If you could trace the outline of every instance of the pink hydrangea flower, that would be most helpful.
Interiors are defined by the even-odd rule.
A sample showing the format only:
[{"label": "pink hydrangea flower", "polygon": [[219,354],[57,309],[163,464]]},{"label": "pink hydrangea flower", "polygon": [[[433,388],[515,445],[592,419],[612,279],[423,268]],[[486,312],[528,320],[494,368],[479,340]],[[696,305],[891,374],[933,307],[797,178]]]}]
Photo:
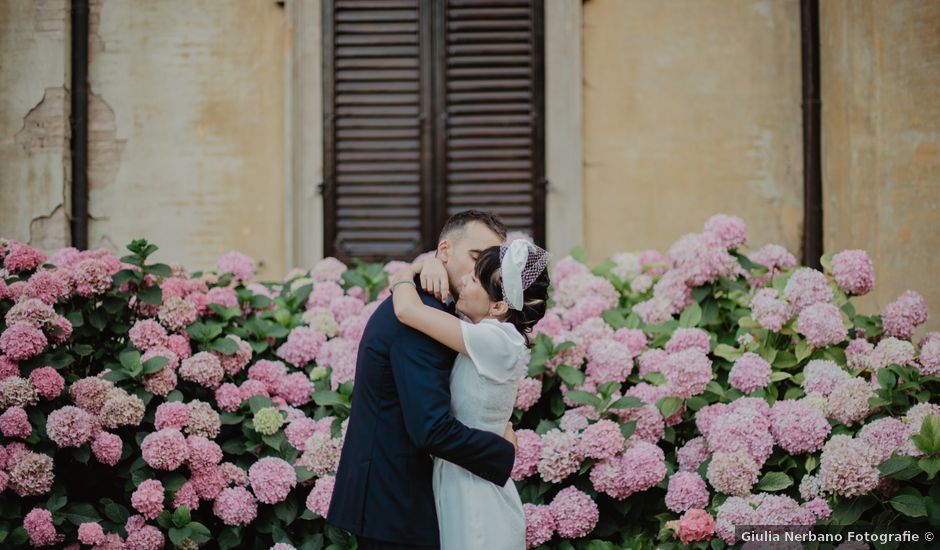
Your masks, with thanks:
[{"label": "pink hydrangea flower", "polygon": [[897,300],[886,305],[882,311],[882,318],[885,334],[901,339],[910,340],[916,327],[926,322],[928,318],[928,307],[925,299],[918,292],[907,290],[899,296]]},{"label": "pink hydrangea flower", "polygon": [[31,546],[43,546],[52,545],[61,541],[63,537],[57,533],[53,521],[51,512],[45,509],[39,508],[34,508],[24,516],[23,526],[27,532]]},{"label": "pink hydrangea flower", "polygon": [[65,406],[51,412],[47,418],[46,431],[50,439],[60,447],[80,447],[92,439],[96,430],[95,418],[85,410],[74,406]]},{"label": "pink hydrangea flower", "polygon": [[833,361],[825,360],[810,360],[804,369],[804,375],[803,388],[806,393],[817,392],[827,396],[837,385],[852,378],[850,374],[846,372]]},{"label": "pink hydrangea flower", "polygon": [[276,393],[291,405],[298,406],[304,405],[311,401],[314,387],[308,377],[302,372],[297,372],[285,376],[279,379],[277,383]]},{"label": "pink hydrangea flower", "polygon": [[[177,297],[170,297],[165,299],[158,312],[159,321],[172,330],[177,331],[185,329],[187,326],[195,322],[198,316],[198,312],[195,305],[183,298]],[[168,347],[173,348],[168,341]]]},{"label": "pink hydrangea flower", "polygon": [[829,417],[843,424],[850,425],[865,418],[868,414],[870,409],[869,400],[875,395],[870,385],[860,378],[851,378],[838,384],[828,396],[827,409]]},{"label": "pink hydrangea flower", "polygon": [[163,430],[169,428],[173,428],[181,430],[188,425],[189,419],[189,409],[186,404],[179,402],[163,402],[156,408],[154,424],[157,430]]},{"label": "pink hydrangea flower", "polygon": [[797,319],[797,328],[800,334],[804,335],[808,343],[815,347],[823,347],[840,343],[848,337],[848,332],[843,322],[841,311],[834,305],[827,303],[816,303],[803,308]]},{"label": "pink hydrangea flower", "polygon": [[516,399],[514,407],[520,410],[525,411],[529,409],[537,403],[541,396],[542,384],[541,380],[533,378],[525,377],[518,382]]},{"label": "pink hydrangea flower", "polygon": [[711,380],[713,375],[711,360],[699,349],[691,348],[670,355],[664,363],[663,367],[665,375],[675,395],[681,397],[690,397],[698,395],[704,392],[707,385]]},{"label": "pink hydrangea flower", "polygon": [[306,306],[308,309],[314,307],[321,307],[328,308],[333,300],[344,295],[343,289],[340,285],[333,281],[320,281],[315,284],[307,300]]},{"label": "pink hydrangea flower", "polygon": [[633,354],[628,347],[612,339],[605,339],[592,342],[588,348],[586,373],[595,383],[600,384],[607,382],[622,382],[626,379],[633,367]]},{"label": "pink hydrangea flower", "polygon": [[237,351],[231,355],[227,355],[217,351],[212,352],[219,360],[224,371],[229,375],[234,376],[247,366],[251,360],[253,352],[251,345],[235,335],[227,335],[226,338],[235,342],[237,346]]},{"label": "pink hydrangea flower", "polygon": [[11,272],[31,271],[42,265],[46,260],[46,254],[40,250],[32,247],[27,244],[12,239],[5,242],[0,251],[0,256],[3,260],[3,265],[5,269]]},{"label": "pink hydrangea flower", "polygon": [[79,525],[77,533],[78,538],[81,543],[87,545],[95,545],[103,543],[106,539],[105,534],[100,524],[93,522],[85,522]]},{"label": "pink hydrangea flower", "polygon": [[577,435],[570,432],[553,429],[542,436],[542,445],[541,454],[537,469],[543,480],[555,483],[559,483],[579,469],[583,458],[580,454]]},{"label": "pink hydrangea flower", "polygon": [[791,304],[799,311],[808,306],[817,303],[830,303],[832,299],[832,290],[826,277],[823,273],[811,268],[800,268],[792,273],[783,292]]},{"label": "pink hydrangea flower", "polygon": [[636,421],[635,430],[631,438],[646,441],[652,443],[659,441],[664,435],[665,427],[665,420],[657,407],[653,405],[647,405],[640,407],[634,407],[616,410],[617,416],[624,422]]},{"label": "pink hydrangea flower", "polygon": [[89,297],[106,293],[112,286],[112,274],[107,262],[97,258],[90,258],[79,261],[71,270],[71,277],[75,290],[76,294],[85,297]]},{"label": "pink hydrangea flower", "polygon": [[27,323],[19,322],[7,327],[0,335],[0,348],[12,361],[21,361],[29,359],[41,353],[48,343],[46,337],[41,330]]},{"label": "pink hydrangea flower", "polygon": [[751,301],[752,317],[764,328],[775,332],[779,332],[785,323],[789,320],[792,315],[792,306],[784,300],[778,299],[778,295],[776,290],[772,288],[765,288],[757,291]]},{"label": "pink hydrangea flower", "polygon": [[224,383],[216,389],[215,394],[216,402],[220,410],[227,412],[234,412],[240,407],[242,400],[242,393],[239,387],[231,383]]},{"label": "pink hydrangea flower", "polygon": [[191,357],[183,360],[179,368],[179,376],[185,380],[196,383],[204,387],[211,389],[215,389],[220,385],[225,373],[218,358],[210,352],[199,352]]},{"label": "pink hydrangea flower", "polygon": [[37,328],[40,328],[51,321],[57,315],[51,306],[38,299],[22,299],[15,303],[6,314],[4,318],[7,325],[13,325],[17,323],[25,323]]},{"label": "pink hydrangea flower", "polygon": [[532,330],[532,337],[534,338],[540,334],[544,334],[554,339],[566,330],[566,326],[556,310],[549,310],[536,324]]},{"label": "pink hydrangea flower", "polygon": [[347,270],[347,266],[337,259],[333,257],[326,257],[314,264],[310,274],[314,281],[330,281],[338,283],[342,282],[342,276]]},{"label": "pink hydrangea flower", "polygon": [[11,438],[27,438],[32,432],[32,427],[25,409],[19,406],[15,406],[9,408],[0,415],[0,432],[4,437]]},{"label": "pink hydrangea flower", "polygon": [[839,434],[834,436],[825,444],[820,459],[820,464],[818,476],[821,487],[825,492],[851,498],[862,495],[871,491],[878,483],[880,476],[878,469],[872,464],[871,455],[863,443],[848,436]]},{"label": "pink hydrangea flower", "polygon": [[870,363],[870,357],[874,347],[873,345],[863,338],[855,338],[849,342],[845,350],[847,367],[854,370],[860,370],[868,367]]},{"label": "pink hydrangea flower", "polygon": [[17,362],[14,361],[5,355],[0,355],[0,380],[10,377],[15,377],[19,378],[21,373]]},{"label": "pink hydrangea flower", "polygon": [[843,250],[832,257],[832,270],[834,278],[841,289],[848,294],[860,296],[869,293],[874,283],[874,270],[872,262],[868,254],[863,250]]},{"label": "pink hydrangea flower", "polygon": [[665,346],[665,351],[671,354],[679,352],[688,349],[697,349],[706,354],[710,352],[710,336],[706,331],[696,328],[677,328]]},{"label": "pink hydrangea flower", "polygon": [[900,450],[908,440],[909,436],[906,424],[898,418],[884,417],[865,424],[858,433],[856,437],[868,450],[872,455],[872,460],[875,464],[879,464],[890,458],[895,451]]},{"label": "pink hydrangea flower", "polygon": [[580,455],[601,460],[613,457],[624,449],[625,440],[618,424],[610,420],[602,419],[587,427],[581,435],[580,446]]},{"label": "pink hydrangea flower", "polygon": [[213,505],[213,513],[222,520],[224,524],[232,526],[248,525],[257,517],[257,502],[252,494],[246,489],[242,487],[224,488],[216,498]]},{"label": "pink hydrangea flower", "polygon": [[669,479],[667,493],[665,499],[666,507],[675,512],[683,512],[695,508],[703,508],[707,506],[709,501],[709,493],[704,480],[696,472],[680,471],[672,475]]},{"label": "pink hydrangea flower", "polygon": [[314,361],[321,346],[326,343],[326,337],[322,334],[308,327],[301,326],[293,329],[288,336],[287,341],[278,348],[276,353],[278,357],[298,367],[302,367],[308,363]]},{"label": "pink hydrangea flower", "polygon": [[559,492],[552,501],[549,507],[555,517],[557,531],[560,536],[566,538],[580,538],[590,533],[595,527],[599,519],[599,510],[596,503],[587,494],[570,485]]},{"label": "pink hydrangea flower", "polygon": [[65,379],[52,367],[39,367],[31,372],[30,371],[29,379],[40,395],[46,399],[54,399],[60,395],[65,385]]},{"label": "pink hydrangea flower", "polygon": [[165,347],[167,342],[167,331],[157,322],[150,319],[144,319],[136,322],[131,328],[128,334],[131,340],[132,345],[139,350],[146,351],[154,347]]},{"label": "pink hydrangea flower", "polygon": [[728,381],[731,386],[745,393],[750,393],[769,384],[772,368],[768,362],[757,354],[750,352],[746,352],[735,361],[728,375]]},{"label": "pink hydrangea flower", "polygon": [[335,483],[335,476],[329,475],[318,478],[313,487],[306,500],[306,507],[316,514],[322,517],[326,517],[328,512]]},{"label": "pink hydrangea flower", "polygon": [[683,544],[687,544],[697,541],[706,541],[710,540],[715,530],[716,524],[715,520],[709,513],[702,509],[697,508],[686,511],[678,520],[676,534]]},{"label": "pink hydrangea flower", "polygon": [[150,479],[143,481],[131,495],[131,503],[135,510],[136,510],[146,518],[153,520],[163,511],[164,507],[165,490],[162,484],[159,480]]},{"label": "pink hydrangea flower", "polygon": [[680,471],[696,471],[701,464],[709,457],[709,452],[706,446],[704,437],[699,436],[690,440],[684,445],[677,450],[677,460],[679,465]]},{"label": "pink hydrangea flower", "polygon": [[259,501],[268,504],[275,504],[285,499],[290,491],[297,483],[296,473],[292,465],[281,459],[273,457],[267,457],[259,460],[252,465],[249,470],[249,479],[252,487]]},{"label": "pink hydrangea flower", "polygon": [[123,447],[121,437],[101,430],[95,437],[91,445],[91,449],[97,460],[103,464],[114,466],[119,460],[121,456]]},{"label": "pink hydrangea flower", "polygon": [[195,491],[199,497],[204,500],[215,500],[226,487],[228,482],[220,467],[210,466],[199,470],[194,471],[190,480]]},{"label": "pink hydrangea flower", "polygon": [[917,364],[917,368],[922,376],[935,376],[940,375],[940,340],[935,339],[923,344],[921,348]]},{"label": "pink hydrangea flower", "polygon": [[716,238],[719,244],[725,248],[732,249],[744,244],[747,240],[747,227],[744,221],[739,217],[723,214],[715,214],[707,220],[704,226],[704,232],[709,234]]},{"label": "pink hydrangea flower", "polygon": [[162,532],[155,526],[145,525],[133,532],[128,531],[128,536],[125,542],[126,546],[126,550],[160,550],[164,548],[165,544],[165,538]]},{"label": "pink hydrangea flower", "polygon": [[872,371],[876,372],[881,369],[892,364],[897,364],[903,366],[913,365],[915,358],[915,348],[911,342],[892,337],[888,337],[881,340],[869,356],[869,365]]},{"label": "pink hydrangea flower", "polygon": [[536,505],[528,503],[522,505],[525,514],[526,536],[526,549],[535,548],[549,541],[554,534],[557,527],[557,522],[551,508],[547,505]]},{"label": "pink hydrangea flower", "polygon": [[589,476],[595,490],[605,493],[618,500],[622,500],[637,492],[644,491],[656,485],[665,478],[666,472],[664,452],[656,445],[643,440],[632,440],[631,446],[620,456],[599,462],[592,469]]},{"label": "pink hydrangea flower", "polygon": [[707,478],[709,482],[716,491],[730,495],[743,495],[748,493],[757,481],[760,469],[751,456],[744,450],[730,452],[715,452],[707,468]]},{"label": "pink hydrangea flower", "polygon": [[199,508],[199,496],[192,482],[187,480],[175,493],[173,504],[174,509],[179,508],[186,505],[191,511]]},{"label": "pink hydrangea flower", "polygon": [[191,357],[192,353],[188,337],[181,334],[171,334],[168,338],[166,347],[172,351],[180,359]]},{"label": "pink hydrangea flower", "polygon": [[542,439],[535,431],[524,429],[516,432],[518,446],[513,467],[511,473],[512,480],[521,481],[536,473],[541,456],[542,448]]},{"label": "pink hydrangea flower", "polygon": [[766,416],[751,408],[743,407],[717,416],[714,420],[706,437],[708,448],[714,452],[733,452],[741,450],[747,452],[758,466],[762,466],[772,452],[774,440],[770,430],[770,423]]},{"label": "pink hydrangea flower", "polygon": [[707,232],[700,234],[686,234],[679,238],[669,249],[667,253],[672,262],[673,269],[683,274],[691,286],[699,286],[717,279],[721,276],[730,276],[739,264],[715,234]]},{"label": "pink hydrangea flower", "polygon": [[826,520],[830,518],[832,510],[827,501],[822,498],[815,498],[804,504],[804,507],[812,513],[818,520]]},{"label": "pink hydrangea flower", "polygon": [[569,256],[566,256],[557,262],[552,272],[551,279],[557,283],[573,275],[583,275],[590,274],[591,271],[589,267]]},{"label": "pink hydrangea flower", "polygon": [[641,377],[643,377],[650,372],[663,372],[665,363],[669,355],[665,350],[654,348],[643,352],[639,357],[637,361],[638,365],[638,370],[637,374]]},{"label": "pink hydrangea flower", "polygon": [[771,423],[770,428],[776,443],[788,453],[794,455],[809,452],[815,452],[822,448],[831,428],[823,412],[799,400],[782,400],[776,402],[771,408]]},{"label": "pink hydrangea flower", "polygon": [[220,273],[233,273],[237,279],[243,282],[247,282],[253,277],[256,267],[256,263],[251,257],[236,251],[230,251],[218,259],[216,266]]},{"label": "pink hydrangea flower", "polygon": [[159,470],[171,471],[180,467],[189,458],[189,448],[183,435],[178,428],[166,428],[147,435],[141,443],[141,453],[144,460],[150,467]]},{"label": "pink hydrangea flower", "polygon": [[201,471],[219,464],[223,458],[223,454],[219,445],[205,437],[201,436],[192,435],[187,438],[187,445],[189,450],[187,463],[192,471]]}]

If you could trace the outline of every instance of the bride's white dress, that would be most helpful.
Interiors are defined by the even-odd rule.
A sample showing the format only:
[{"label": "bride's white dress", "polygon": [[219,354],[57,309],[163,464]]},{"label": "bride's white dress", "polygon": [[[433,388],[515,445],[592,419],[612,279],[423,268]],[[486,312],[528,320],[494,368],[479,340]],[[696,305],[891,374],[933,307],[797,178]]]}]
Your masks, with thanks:
[{"label": "bride's white dress", "polygon": [[[463,339],[469,355],[458,354],[451,376],[451,412],[456,419],[469,427],[502,434],[511,416],[515,400],[517,383],[525,374],[526,366],[519,361],[525,349],[525,340],[511,324],[488,319],[476,324],[461,321]],[[525,521],[522,503],[512,479],[501,487],[485,480],[450,462],[434,458],[433,487],[440,532],[441,550],[517,550],[525,548]]]}]

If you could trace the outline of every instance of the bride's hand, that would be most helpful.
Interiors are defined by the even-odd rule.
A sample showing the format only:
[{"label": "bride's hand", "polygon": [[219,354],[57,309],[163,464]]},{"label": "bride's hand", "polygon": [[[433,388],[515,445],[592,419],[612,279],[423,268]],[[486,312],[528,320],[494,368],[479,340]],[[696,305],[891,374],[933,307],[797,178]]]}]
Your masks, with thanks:
[{"label": "bride's hand", "polygon": [[423,289],[430,294],[442,302],[446,300],[450,294],[449,281],[445,266],[438,258],[431,258],[424,261],[416,271],[420,274],[420,281]]}]

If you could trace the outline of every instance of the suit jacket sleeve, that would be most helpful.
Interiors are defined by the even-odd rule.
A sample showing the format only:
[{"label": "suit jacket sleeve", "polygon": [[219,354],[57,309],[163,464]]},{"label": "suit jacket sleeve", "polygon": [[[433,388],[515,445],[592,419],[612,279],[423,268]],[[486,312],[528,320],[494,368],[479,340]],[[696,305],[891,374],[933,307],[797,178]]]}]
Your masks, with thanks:
[{"label": "suit jacket sleeve", "polygon": [[514,446],[500,435],[486,431],[468,428],[450,415],[450,374],[454,355],[452,351],[426,335],[404,326],[402,331],[391,345],[390,360],[408,434],[415,445],[438,457],[458,465],[478,476],[502,487],[507,482],[514,462]]}]

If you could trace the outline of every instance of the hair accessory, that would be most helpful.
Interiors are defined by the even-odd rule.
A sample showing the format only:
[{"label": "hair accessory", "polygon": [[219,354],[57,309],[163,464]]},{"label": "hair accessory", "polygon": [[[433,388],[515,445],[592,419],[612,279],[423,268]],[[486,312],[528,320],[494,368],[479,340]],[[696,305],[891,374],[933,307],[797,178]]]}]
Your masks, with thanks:
[{"label": "hair accessory", "polygon": [[503,298],[512,310],[521,311],[523,306],[523,293],[538,277],[548,264],[549,254],[543,249],[523,238],[517,238],[507,245],[501,246],[501,273],[503,293]]}]

